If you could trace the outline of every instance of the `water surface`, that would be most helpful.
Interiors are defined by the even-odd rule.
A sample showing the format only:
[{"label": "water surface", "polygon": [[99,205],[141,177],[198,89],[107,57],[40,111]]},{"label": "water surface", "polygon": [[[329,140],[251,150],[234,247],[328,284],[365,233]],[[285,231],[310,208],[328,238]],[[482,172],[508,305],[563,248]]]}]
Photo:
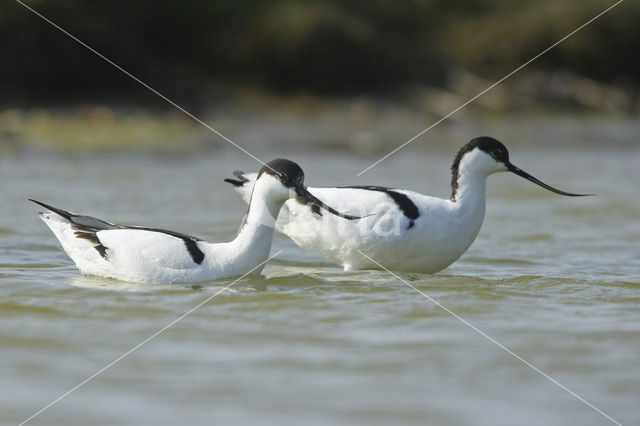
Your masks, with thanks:
[{"label": "water surface", "polygon": [[[610,424],[601,415],[394,277],[383,271],[345,272],[311,252],[300,250],[284,237],[276,235],[273,251],[284,251],[258,276],[245,278],[29,422],[42,425],[185,424],[332,424],[355,425],[388,424],[490,425],[501,424]],[[512,162],[542,180],[567,191],[597,193],[592,198],[566,198],[547,192],[512,174],[489,177],[487,216],[479,237],[462,259],[437,275],[398,274],[404,279],[623,424],[639,424],[640,364],[640,203],[636,200],[640,149],[558,149],[512,148]],[[222,242],[233,237],[246,207],[222,179],[235,169],[256,170],[258,165],[235,151],[223,150],[196,157],[173,158],[116,155],[104,156],[23,155],[0,159],[2,202],[0,206],[0,423],[19,423],[229,283],[226,279],[201,285],[138,285],[80,275],[26,198],[36,198],[61,207],[115,221],[168,228]],[[376,159],[337,152],[278,154],[293,158],[305,168],[308,184],[383,184],[448,197],[449,167],[455,148],[429,154],[404,151],[358,179],[354,175]],[[266,161],[276,155],[265,151],[257,153]]]}]

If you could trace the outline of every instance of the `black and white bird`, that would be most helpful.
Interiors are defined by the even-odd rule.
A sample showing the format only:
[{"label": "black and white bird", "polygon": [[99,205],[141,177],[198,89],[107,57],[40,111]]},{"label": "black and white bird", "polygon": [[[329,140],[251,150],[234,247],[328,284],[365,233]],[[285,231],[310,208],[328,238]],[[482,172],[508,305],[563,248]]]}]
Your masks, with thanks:
[{"label": "black and white bird", "polygon": [[[509,162],[508,149],[500,142],[490,137],[479,137],[473,139],[459,150],[452,165],[452,193],[450,199],[442,199],[407,190],[377,186],[309,187],[309,191],[341,211],[364,216],[359,222],[341,221],[324,214],[314,205],[303,205],[291,200],[285,203],[275,228],[290,237],[298,246],[316,251],[328,259],[343,266],[344,270],[379,269],[377,262],[387,268],[404,271],[434,273],[447,267],[459,258],[470,246],[479,232],[485,215],[486,177],[497,172],[511,172],[556,193],[567,196],[583,196],[592,194],[574,194],[558,190],[540,181]],[[235,171],[236,178],[225,179],[248,202],[259,174]]]},{"label": "black and white bird", "polygon": [[49,210],[38,214],[61,242],[63,248],[83,274],[113,278],[126,281],[150,283],[200,282],[242,275],[248,272],[261,273],[262,267],[255,267],[268,259],[272,243],[274,225],[282,205],[288,200],[294,198],[303,203],[315,206],[341,218],[351,220],[357,217],[342,214],[325,204],[309,192],[304,185],[304,171],[295,163],[285,159],[276,159],[266,164],[255,177],[249,197],[249,208],[242,227],[234,240],[226,243],[209,243],[198,238],[167,230],[110,223],[93,217],[74,214],[35,200],[30,200]]}]

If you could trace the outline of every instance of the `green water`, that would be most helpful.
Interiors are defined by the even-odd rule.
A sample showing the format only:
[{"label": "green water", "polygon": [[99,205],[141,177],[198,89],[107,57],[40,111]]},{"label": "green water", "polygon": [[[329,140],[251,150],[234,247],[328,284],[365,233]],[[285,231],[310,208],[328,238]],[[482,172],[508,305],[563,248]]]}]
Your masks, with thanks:
[{"label": "green water", "polygon": [[[345,272],[312,253],[300,250],[283,236],[276,236],[273,251],[284,251],[257,277],[246,277],[30,421],[33,425],[196,424],[360,425],[413,424],[466,425],[612,424],[609,420],[390,274],[380,271]],[[511,148],[513,162],[542,180],[567,191],[597,193],[592,198],[563,198],[512,175],[503,174],[489,177],[487,214],[481,234],[463,258],[438,275],[400,274],[409,283],[623,424],[640,424],[640,205],[638,197],[640,150],[632,145],[625,148]],[[83,157],[25,155],[0,159],[1,200],[0,211],[0,424],[18,424],[233,281],[229,279],[197,286],[146,286],[81,276],[37,215],[38,207],[26,201],[29,197],[109,220],[168,228],[218,241],[232,239],[246,206],[222,180],[234,169],[256,170],[253,160],[229,149],[175,159],[120,155]],[[455,147],[428,154],[426,150],[402,152],[360,178],[353,176],[377,158],[337,152],[305,153],[257,152],[264,160],[287,155],[303,165],[309,185],[378,184],[404,187],[444,197],[449,196],[449,167]]]}]

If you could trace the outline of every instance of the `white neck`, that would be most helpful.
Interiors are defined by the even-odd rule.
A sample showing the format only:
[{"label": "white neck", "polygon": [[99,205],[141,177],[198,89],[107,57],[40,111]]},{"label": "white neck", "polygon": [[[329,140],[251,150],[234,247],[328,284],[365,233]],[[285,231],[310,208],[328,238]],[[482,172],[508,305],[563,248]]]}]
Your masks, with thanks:
[{"label": "white neck", "polygon": [[468,168],[463,167],[459,170],[455,197],[456,203],[463,204],[468,207],[480,205],[484,208],[486,197],[486,174],[476,171],[469,170]]},{"label": "white neck", "polygon": [[270,252],[276,220],[280,209],[286,200],[276,199],[268,194],[269,188],[268,182],[261,179],[255,185],[246,218],[238,234],[234,240],[225,244],[225,256],[228,260],[228,267],[239,273],[250,269],[268,258]]},{"label": "white neck", "polygon": [[462,163],[458,173],[457,184],[457,188],[455,194],[454,209],[457,213],[460,229],[467,237],[465,244],[470,245],[478,234],[484,220],[486,200],[486,173],[466,167]]},{"label": "white neck", "polygon": [[270,247],[276,220],[279,212],[285,200],[275,200],[271,197],[266,196],[264,186],[257,182],[254,188],[249,207],[245,220],[236,238],[233,243],[254,245],[259,244],[264,240]]}]

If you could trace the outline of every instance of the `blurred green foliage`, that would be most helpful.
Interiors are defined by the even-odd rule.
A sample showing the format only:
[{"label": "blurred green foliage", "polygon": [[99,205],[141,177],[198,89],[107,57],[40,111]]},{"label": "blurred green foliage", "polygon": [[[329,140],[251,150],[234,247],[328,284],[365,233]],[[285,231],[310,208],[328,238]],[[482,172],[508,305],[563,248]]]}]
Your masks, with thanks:
[{"label": "blurred green foliage", "polygon": [[[325,95],[352,95],[362,93],[393,94],[413,85],[446,86],[450,74],[462,68],[487,79],[499,78],[552,44],[612,4],[612,0],[406,0],[313,0],[305,1],[283,0],[189,0],[177,1],[25,0],[30,6],[152,86],[184,105],[206,107],[213,92],[218,98],[230,90],[248,87],[261,88],[281,93],[294,91]],[[0,45],[4,64],[0,69],[1,103],[27,106],[33,103],[55,105],[67,102],[142,102],[164,108],[165,103],[48,24],[13,0],[0,2]],[[531,69],[563,70],[604,83],[632,87],[640,86],[640,57],[637,53],[637,43],[640,38],[640,2],[627,1],[542,57]]]}]

